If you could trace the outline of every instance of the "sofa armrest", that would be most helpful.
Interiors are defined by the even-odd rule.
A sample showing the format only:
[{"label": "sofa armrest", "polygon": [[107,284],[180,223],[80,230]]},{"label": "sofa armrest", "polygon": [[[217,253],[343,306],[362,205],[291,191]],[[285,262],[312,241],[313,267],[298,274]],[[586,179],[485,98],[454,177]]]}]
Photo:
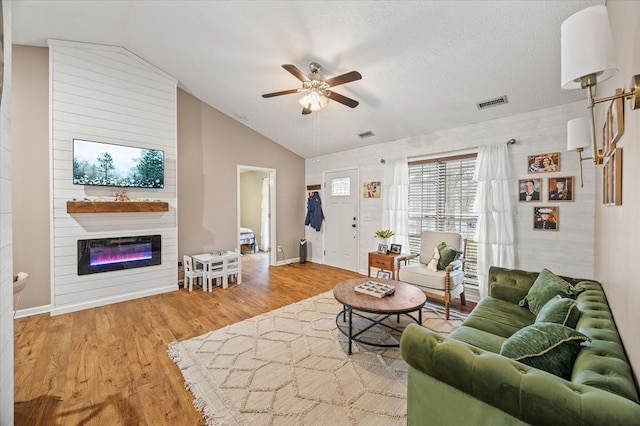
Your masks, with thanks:
[{"label": "sofa armrest", "polygon": [[413,368],[529,424],[574,424],[577,419],[581,419],[583,425],[620,424],[632,424],[640,418],[640,406],[627,399],[593,387],[575,384],[548,373],[525,365],[500,355],[485,351],[457,340],[444,337],[416,324],[410,324],[403,332],[400,345],[402,357]]}]

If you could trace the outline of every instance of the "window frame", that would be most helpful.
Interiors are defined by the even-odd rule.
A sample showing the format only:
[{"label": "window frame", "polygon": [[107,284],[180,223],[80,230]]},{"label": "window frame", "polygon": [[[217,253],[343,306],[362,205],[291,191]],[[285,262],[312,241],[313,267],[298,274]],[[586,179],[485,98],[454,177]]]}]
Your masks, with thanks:
[{"label": "window frame", "polygon": [[[478,286],[477,269],[477,241],[475,241],[475,231],[478,219],[478,215],[473,209],[477,185],[473,178],[477,156],[477,152],[457,155],[441,156],[413,161],[409,161],[408,220],[409,251],[413,254],[419,254],[420,246],[420,233],[425,230],[460,232],[467,238],[467,253],[465,265],[465,284]],[[457,190],[457,195],[454,200],[447,196]]]}]

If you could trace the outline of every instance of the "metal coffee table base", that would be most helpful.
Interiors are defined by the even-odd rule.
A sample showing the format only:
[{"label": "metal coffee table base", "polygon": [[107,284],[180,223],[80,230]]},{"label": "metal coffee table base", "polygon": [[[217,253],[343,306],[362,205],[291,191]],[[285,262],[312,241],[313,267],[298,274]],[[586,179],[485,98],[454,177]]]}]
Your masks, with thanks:
[{"label": "metal coffee table base", "polygon": [[[348,337],[348,354],[352,355],[352,342],[354,341],[368,345],[378,347],[399,347],[399,343],[386,344],[364,340],[360,336],[367,331],[376,326],[384,327],[394,332],[401,334],[405,327],[395,326],[383,322],[393,316],[397,316],[396,323],[400,324],[400,315],[405,315],[418,324],[422,324],[422,305],[417,309],[413,309],[409,311],[403,312],[384,313],[378,312],[369,312],[357,310],[347,305],[343,305],[343,310],[338,313],[336,317],[336,324],[341,333]],[[354,330],[353,321],[354,316],[361,318],[370,322],[367,326],[361,329]],[[418,312],[418,318],[410,314],[416,311]],[[366,312],[376,316],[374,317],[364,315]],[[348,329],[345,332],[344,328]]]}]

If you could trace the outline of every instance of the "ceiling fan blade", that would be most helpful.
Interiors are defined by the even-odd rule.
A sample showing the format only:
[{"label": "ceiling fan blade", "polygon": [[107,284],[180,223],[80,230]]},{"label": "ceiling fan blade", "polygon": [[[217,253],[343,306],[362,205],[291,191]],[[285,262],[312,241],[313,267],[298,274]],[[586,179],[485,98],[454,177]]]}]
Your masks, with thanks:
[{"label": "ceiling fan blade", "polygon": [[307,82],[310,81],[306,74],[299,69],[294,65],[290,64],[283,64],[282,67],[293,75],[298,79],[303,82]]},{"label": "ceiling fan blade", "polygon": [[298,89],[292,89],[288,90],[263,94],[262,97],[264,98],[268,98],[276,96],[284,95],[289,94],[293,94],[298,92]]},{"label": "ceiling fan blade", "polygon": [[309,108],[303,107],[302,114],[305,115],[311,114],[312,110]]},{"label": "ceiling fan blade", "polygon": [[354,108],[358,106],[359,102],[355,100],[339,94],[335,92],[332,91],[327,95],[330,99],[343,104],[349,107]]},{"label": "ceiling fan blade", "polygon": [[362,75],[356,71],[351,72],[347,73],[331,78],[326,81],[331,87],[333,87],[353,81],[362,79]]}]

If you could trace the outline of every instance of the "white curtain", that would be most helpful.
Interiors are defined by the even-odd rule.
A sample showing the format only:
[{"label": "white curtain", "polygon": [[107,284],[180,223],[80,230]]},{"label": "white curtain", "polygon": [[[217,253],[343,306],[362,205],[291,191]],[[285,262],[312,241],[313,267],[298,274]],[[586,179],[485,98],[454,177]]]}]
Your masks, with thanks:
[{"label": "white curtain", "polygon": [[478,214],[478,224],[476,230],[476,240],[478,244],[478,261],[477,268],[480,287],[480,298],[488,294],[487,274],[490,266],[499,266],[509,268],[515,267],[514,254],[514,235],[511,208],[510,168],[507,143],[480,147],[478,154],[474,176],[474,180],[478,183],[474,209]]},{"label": "white curtain", "polygon": [[390,240],[391,243],[400,244],[402,247],[402,252],[408,252],[409,247],[408,232],[408,190],[409,178],[407,158],[392,160],[387,160],[385,163],[384,175],[382,183],[382,195],[381,195],[383,207],[382,222],[382,229],[389,229],[393,231],[394,235]]},{"label": "white curtain", "polygon": [[261,250],[267,252],[271,246],[269,244],[270,240],[269,210],[269,203],[270,199],[269,192],[270,190],[269,179],[268,177],[263,179],[262,189],[261,212]]}]

